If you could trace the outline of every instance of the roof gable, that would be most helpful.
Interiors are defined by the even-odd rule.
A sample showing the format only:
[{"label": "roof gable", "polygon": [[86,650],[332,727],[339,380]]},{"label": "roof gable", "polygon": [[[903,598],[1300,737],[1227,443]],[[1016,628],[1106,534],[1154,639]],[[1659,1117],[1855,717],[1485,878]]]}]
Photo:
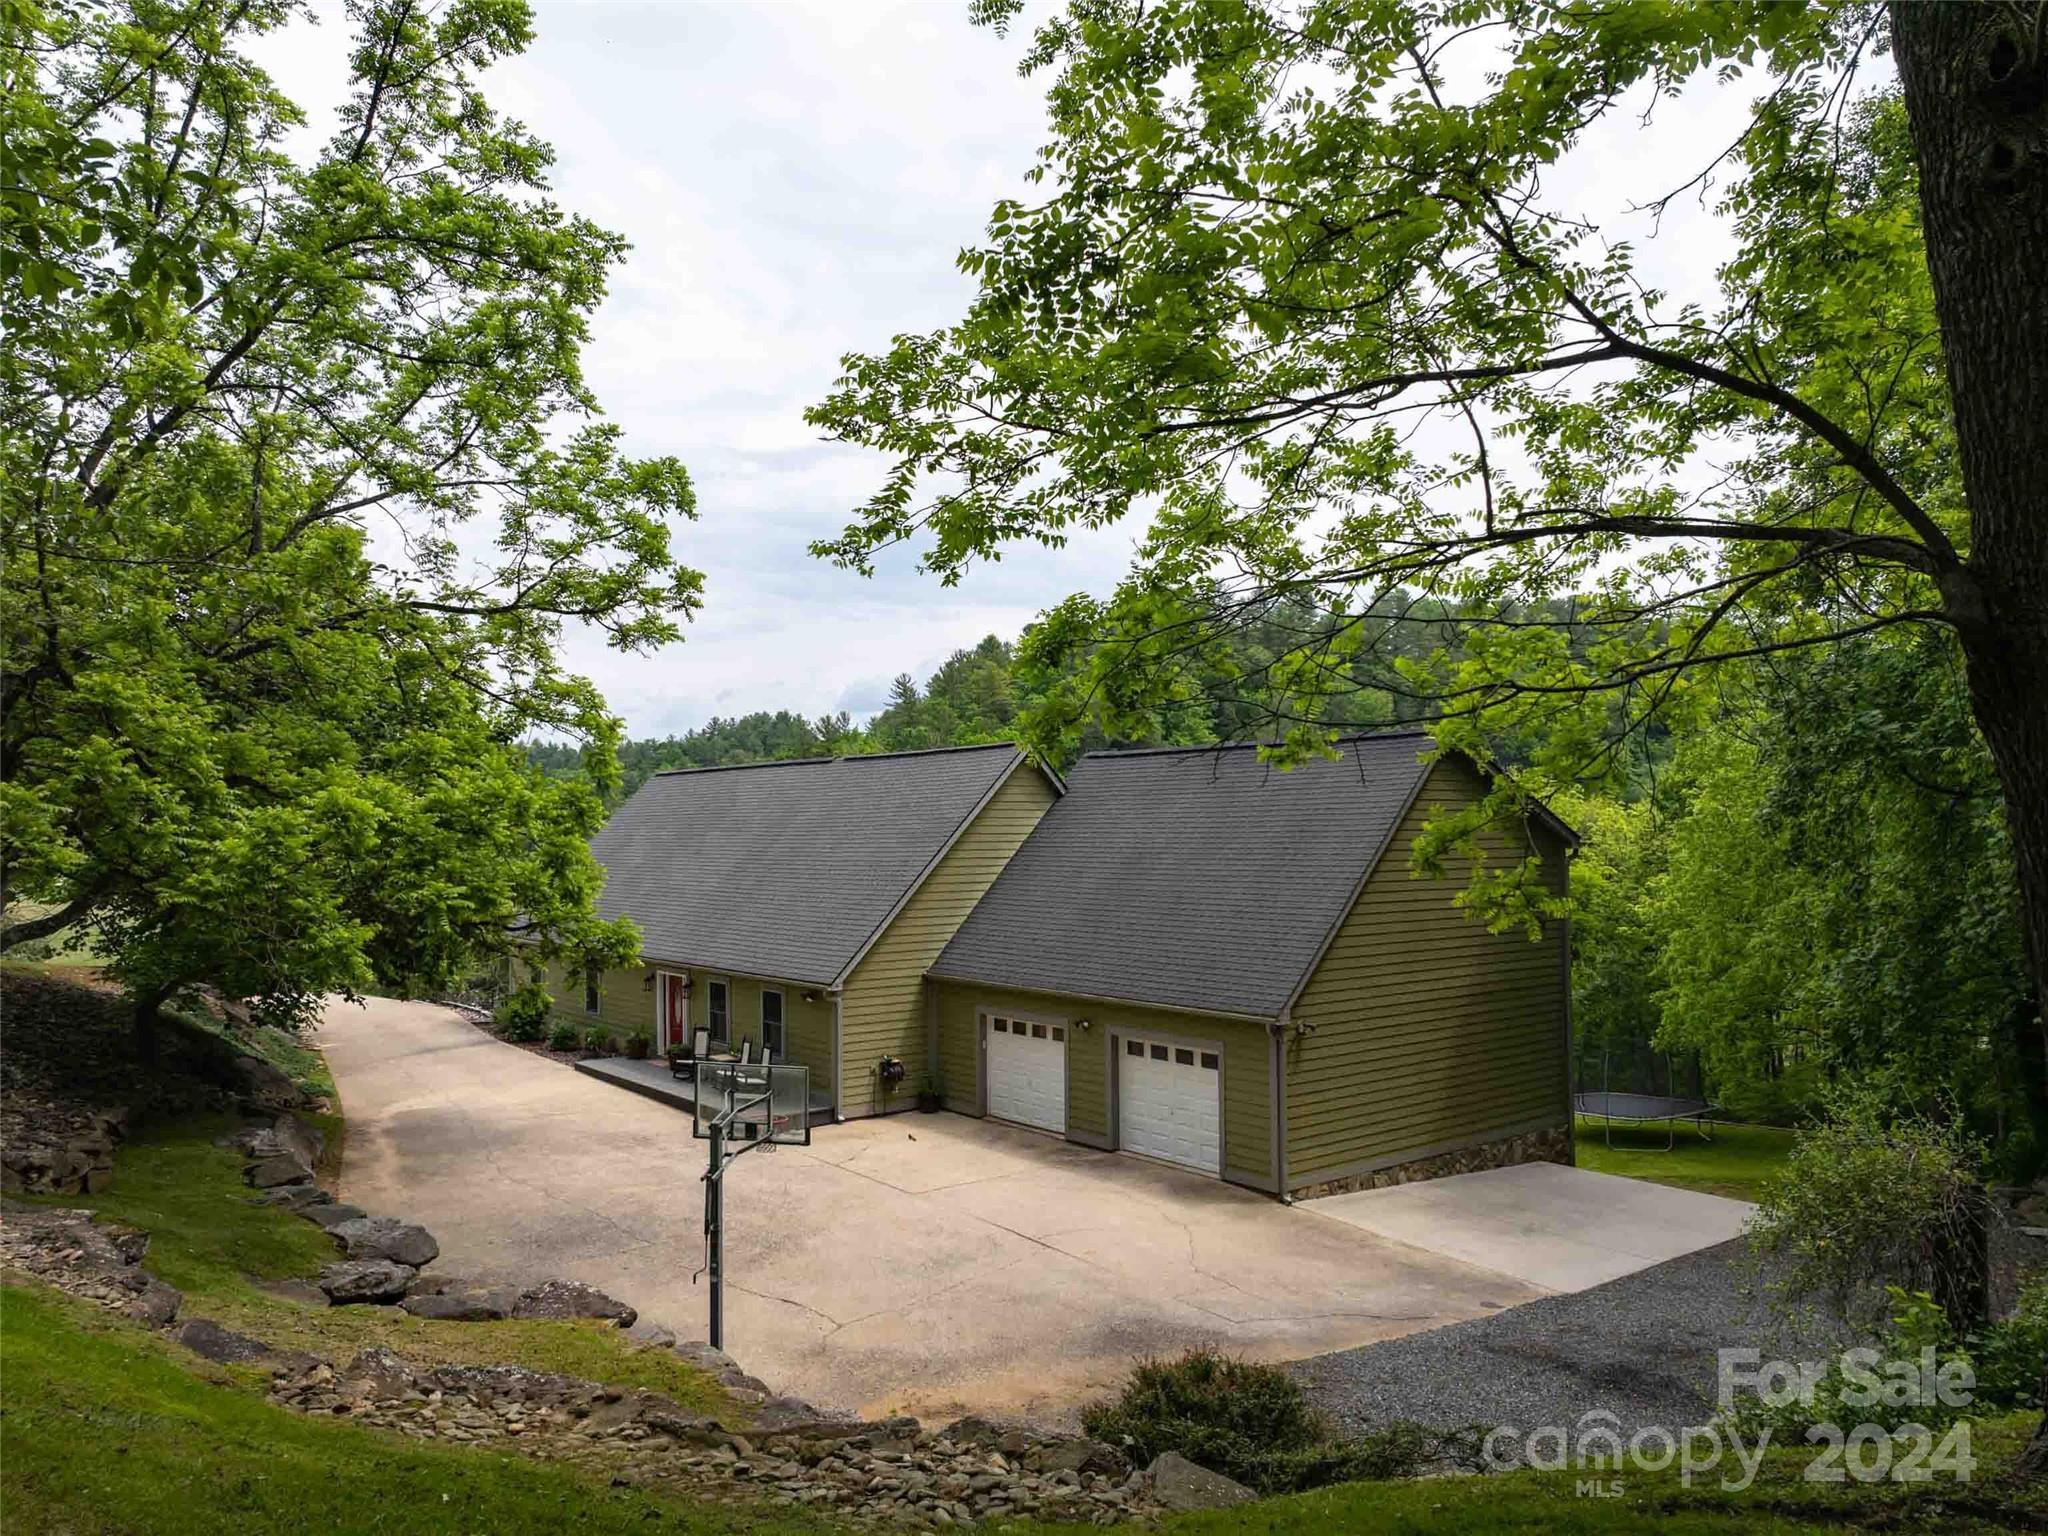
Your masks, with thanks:
[{"label": "roof gable", "polygon": [[1025,760],[1017,746],[1007,744],[926,752],[812,759],[656,774],[617,811],[591,845],[607,876],[598,911],[605,917],[630,916],[642,930],[642,951],[650,957],[780,979],[828,984],[836,981],[1002,781]]},{"label": "roof gable", "polygon": [[1252,746],[1090,754],[1071,771],[1068,792],[1047,814],[941,954],[930,973],[994,984],[1271,1019],[1282,1012],[1324,947],[1426,776],[1427,737],[1404,733],[1338,741],[1338,754],[1285,772],[1261,762]]}]

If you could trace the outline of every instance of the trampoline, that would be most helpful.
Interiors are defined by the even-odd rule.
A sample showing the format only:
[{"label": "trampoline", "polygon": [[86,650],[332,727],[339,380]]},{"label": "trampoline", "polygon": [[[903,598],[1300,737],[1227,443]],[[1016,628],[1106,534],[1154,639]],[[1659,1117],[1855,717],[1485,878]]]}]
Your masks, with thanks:
[{"label": "trampoline", "polygon": [[[1612,1127],[1616,1120],[1638,1125],[1666,1124],[1668,1150],[1675,1150],[1675,1129],[1678,1122],[1691,1120],[1703,1140],[1713,1141],[1710,1116],[1719,1114],[1721,1109],[1706,1098],[1629,1092],[1610,1092],[1606,1086],[1608,1063],[1603,1054],[1602,1065],[1603,1088],[1598,1092],[1574,1091],[1572,1098],[1577,1115],[1602,1118],[1605,1143],[1612,1150]],[[1666,1062],[1667,1087],[1676,1088],[1669,1058]]]},{"label": "trampoline", "polygon": [[1604,1091],[1580,1092],[1573,1095],[1576,1112],[1582,1116],[1602,1118],[1607,1147],[1612,1148],[1611,1132],[1613,1123],[1618,1120],[1633,1124],[1665,1123],[1667,1127],[1667,1150],[1675,1149],[1675,1126],[1680,1121],[1691,1120],[1704,1140],[1712,1141],[1710,1116],[1719,1112],[1718,1107],[1703,1099]]}]

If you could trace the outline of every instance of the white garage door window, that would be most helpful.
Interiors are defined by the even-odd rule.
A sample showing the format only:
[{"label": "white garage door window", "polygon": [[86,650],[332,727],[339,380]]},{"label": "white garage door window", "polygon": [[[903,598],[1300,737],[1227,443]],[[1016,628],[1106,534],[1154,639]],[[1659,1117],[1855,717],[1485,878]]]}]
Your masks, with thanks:
[{"label": "white garage door window", "polygon": [[1138,1038],[1125,1038],[1119,1055],[1118,1120],[1120,1146],[1125,1150],[1211,1173],[1220,1173],[1220,1055],[1215,1050]]},{"label": "white garage door window", "polygon": [[989,1113],[997,1117],[1054,1132],[1066,1132],[1066,1026],[997,1015],[988,1018],[986,1040]]}]

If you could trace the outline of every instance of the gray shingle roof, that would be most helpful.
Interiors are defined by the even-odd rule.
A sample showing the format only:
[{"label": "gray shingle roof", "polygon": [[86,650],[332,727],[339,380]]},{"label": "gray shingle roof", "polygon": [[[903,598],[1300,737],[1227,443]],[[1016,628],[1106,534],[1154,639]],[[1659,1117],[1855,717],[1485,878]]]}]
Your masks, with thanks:
[{"label": "gray shingle roof", "polygon": [[643,952],[650,957],[796,982],[834,982],[963,824],[1023,754],[1012,744],[928,752],[816,759],[657,774],[616,811],[591,845],[607,876],[599,908],[603,917],[631,916],[642,930]]},{"label": "gray shingle roof", "polygon": [[1088,754],[1068,776],[1069,793],[1051,808],[932,966],[930,974],[1030,989],[1273,1018],[1290,1000],[1423,780],[1426,738],[1406,734],[1351,738],[1338,744],[1340,756],[1284,772],[1262,764],[1251,746]]}]

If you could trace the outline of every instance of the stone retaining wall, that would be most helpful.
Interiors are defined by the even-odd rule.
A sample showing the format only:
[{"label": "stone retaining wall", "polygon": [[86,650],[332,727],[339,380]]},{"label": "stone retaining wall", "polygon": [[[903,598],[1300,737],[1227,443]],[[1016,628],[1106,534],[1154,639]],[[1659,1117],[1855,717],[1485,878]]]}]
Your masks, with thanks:
[{"label": "stone retaining wall", "polygon": [[1532,1162],[1550,1162],[1571,1166],[1574,1160],[1571,1130],[1560,1126],[1519,1134],[1389,1166],[1316,1183],[1292,1192],[1297,1201],[1362,1190],[1384,1188],[1417,1181]]}]

